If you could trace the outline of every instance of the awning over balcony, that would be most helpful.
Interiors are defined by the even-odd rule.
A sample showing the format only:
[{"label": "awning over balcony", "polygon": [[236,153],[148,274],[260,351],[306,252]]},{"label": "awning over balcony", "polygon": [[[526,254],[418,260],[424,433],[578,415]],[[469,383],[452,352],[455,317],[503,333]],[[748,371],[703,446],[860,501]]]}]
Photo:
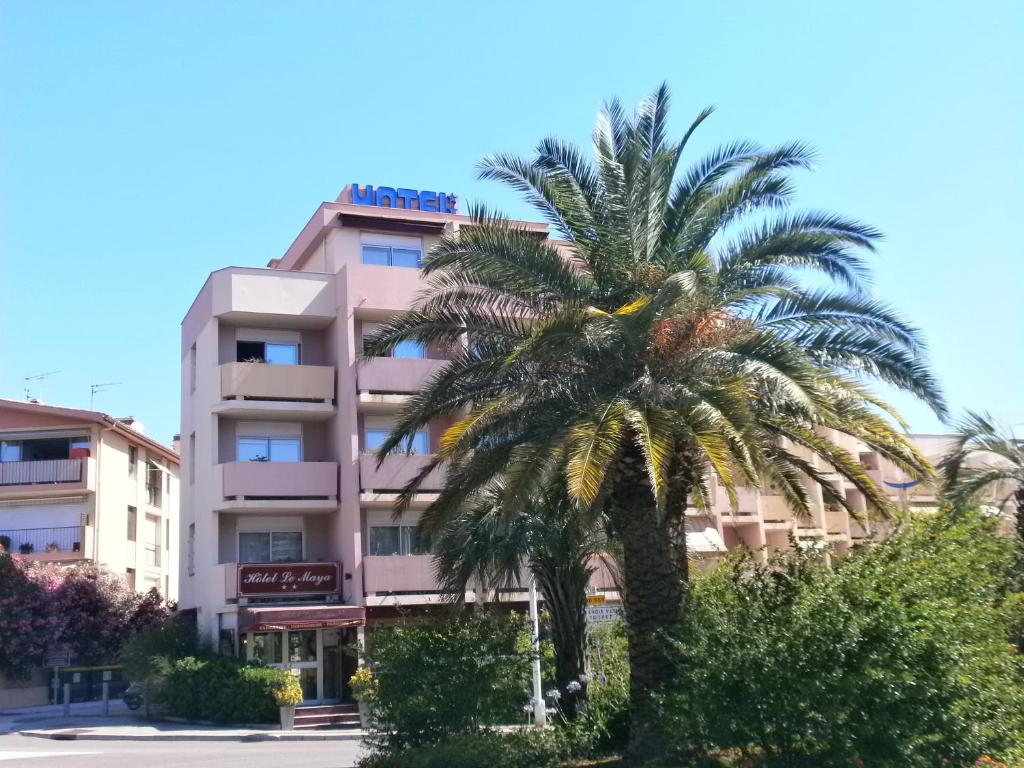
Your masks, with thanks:
[{"label": "awning over balcony", "polygon": [[239,627],[241,632],[259,632],[293,630],[306,630],[361,626],[366,624],[365,608],[358,606],[307,605],[300,606],[257,608],[243,608],[239,614]]},{"label": "awning over balcony", "polygon": [[717,529],[713,527],[691,528],[688,525],[687,532],[687,546],[690,551],[699,554],[723,553],[727,551],[725,544]]}]

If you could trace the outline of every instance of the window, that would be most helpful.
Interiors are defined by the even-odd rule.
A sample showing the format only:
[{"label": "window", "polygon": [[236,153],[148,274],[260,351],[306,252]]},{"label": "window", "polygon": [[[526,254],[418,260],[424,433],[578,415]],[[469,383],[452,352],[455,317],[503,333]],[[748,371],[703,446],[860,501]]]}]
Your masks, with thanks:
[{"label": "window", "polygon": [[[426,430],[416,432],[404,446],[396,449],[396,453],[405,452],[417,455],[425,455],[430,453],[429,434]],[[364,452],[371,453],[377,451],[383,444],[392,430],[384,428],[366,428],[364,442]]]},{"label": "window", "polygon": [[295,562],[303,560],[303,535],[301,531],[262,531],[258,532],[239,532],[239,562],[246,563]]},{"label": "window", "polygon": [[136,471],[136,466],[138,459],[136,446],[129,446],[128,451],[128,472],[129,476],[134,476]]},{"label": "window", "polygon": [[9,440],[0,442],[0,461],[4,462],[27,461],[38,461],[70,458],[74,449],[88,449],[90,445],[90,440],[88,436],[77,436],[75,437],[40,438],[21,440]]},{"label": "window", "polygon": [[151,462],[146,462],[146,481],[147,503],[153,507],[160,507],[162,499],[163,475],[162,468]]},{"label": "window", "polygon": [[286,343],[255,341],[238,341],[236,348],[236,362],[252,362],[281,365],[298,365],[300,361],[300,348],[298,343]]},{"label": "window", "polygon": [[363,244],[362,249],[362,263],[371,265],[420,268],[422,259],[422,248],[416,247],[403,247],[387,245]]},{"label": "window", "polygon": [[127,511],[127,537],[128,541],[135,542],[137,539],[137,509],[133,506],[128,506]]},{"label": "window", "polygon": [[192,344],[189,353],[189,380],[190,392],[194,392],[196,388],[196,367],[197,363],[196,358],[196,344]]},{"label": "window", "polygon": [[161,563],[160,536],[161,529],[160,520],[158,516],[147,514],[145,518],[144,539],[145,565],[149,567],[159,567]]},{"label": "window", "polygon": [[301,439],[286,437],[239,437],[237,443],[237,461],[301,462]]},{"label": "window", "polygon": [[195,477],[196,451],[196,438],[195,431],[189,435],[188,452],[189,474],[189,483],[194,485]]},{"label": "window", "polygon": [[195,523],[191,523],[188,528],[187,539],[187,573],[189,577],[193,577],[195,574],[194,555],[195,557]]},{"label": "window", "polygon": [[129,568],[126,571],[126,579],[129,589],[134,591],[136,587],[136,573],[135,569]]},{"label": "window", "polygon": [[429,554],[429,550],[420,539],[415,526],[400,525],[392,525],[388,526],[371,526],[369,530],[369,554],[382,556],[401,555],[416,555]]},{"label": "window", "polygon": [[271,632],[269,633],[252,633],[251,638],[252,658],[269,665],[282,663],[283,640],[284,634],[280,632]]},{"label": "window", "polygon": [[[426,357],[426,351],[423,342],[411,341],[402,341],[396,345],[387,356],[392,358],[415,359],[421,359]],[[363,340],[363,349],[364,355],[374,351],[369,348],[369,336],[367,333]]]},{"label": "window", "polygon": [[171,522],[169,518],[165,522],[164,548],[168,551],[170,546],[171,530]]}]

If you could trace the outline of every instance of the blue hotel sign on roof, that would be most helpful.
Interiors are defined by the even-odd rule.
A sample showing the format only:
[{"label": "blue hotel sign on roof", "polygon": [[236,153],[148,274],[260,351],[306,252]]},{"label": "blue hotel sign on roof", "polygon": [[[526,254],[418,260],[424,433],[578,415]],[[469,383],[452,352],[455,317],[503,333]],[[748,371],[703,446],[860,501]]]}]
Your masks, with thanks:
[{"label": "blue hotel sign on roof", "polygon": [[395,188],[383,186],[364,185],[361,189],[359,184],[351,184],[351,196],[353,204],[389,208],[456,214],[458,210],[458,197],[453,194],[423,190],[423,191],[406,188]]}]

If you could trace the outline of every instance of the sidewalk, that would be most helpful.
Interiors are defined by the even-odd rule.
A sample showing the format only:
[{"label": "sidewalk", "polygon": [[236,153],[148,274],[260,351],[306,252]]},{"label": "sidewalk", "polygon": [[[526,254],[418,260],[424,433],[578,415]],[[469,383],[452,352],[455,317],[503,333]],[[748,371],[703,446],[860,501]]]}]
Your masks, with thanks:
[{"label": "sidewalk", "polygon": [[109,716],[103,716],[103,703],[91,702],[71,705],[71,715],[64,718],[62,705],[5,710],[0,710],[0,734],[16,732],[24,736],[59,740],[136,741],[356,741],[363,739],[364,731],[357,729],[285,731],[269,726],[265,728],[246,728],[153,720],[146,721],[140,712],[130,712],[120,700],[111,702]]}]

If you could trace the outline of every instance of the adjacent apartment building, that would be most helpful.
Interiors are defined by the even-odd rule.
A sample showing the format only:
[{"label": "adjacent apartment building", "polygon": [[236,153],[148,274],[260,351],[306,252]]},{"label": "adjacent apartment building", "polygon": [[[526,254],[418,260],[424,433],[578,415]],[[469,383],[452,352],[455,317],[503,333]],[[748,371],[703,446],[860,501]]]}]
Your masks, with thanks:
[{"label": "adjacent apartment building", "polygon": [[[444,362],[444,351],[411,343],[401,344],[390,357],[361,360],[363,341],[379,323],[408,308],[423,287],[419,263],[441,235],[465,224],[452,195],[406,189],[346,187],[335,202],[322,203],[284,255],[264,268],[229,267],[210,274],[182,323],[182,490],[180,606],[195,613],[198,626],[224,650],[296,670],[308,703],[344,701],[354,660],[343,651],[370,624],[440,601],[429,554],[416,542],[417,517],[444,483],[441,471],[427,478],[406,514],[393,518],[395,495],[429,458],[448,424],[438,422],[414,437],[411,454],[391,455],[379,466],[373,453],[389,431],[398,410]],[[741,543],[753,548],[789,546],[791,540],[843,550],[871,533],[842,510],[818,502],[810,518],[797,518],[777,494],[743,489],[737,510],[731,510],[723,492],[716,490],[713,514],[691,514],[691,550],[707,557]],[[905,507],[934,505],[934,497],[854,441],[846,443],[873,475]],[[592,587],[614,601],[615,585],[603,565],[595,574]],[[863,498],[836,476],[836,482],[856,509],[864,507]],[[527,223],[541,237],[547,236],[547,225]]]},{"label": "adjacent apartment building", "polygon": [[114,418],[99,412],[0,399],[0,543],[14,554],[38,560],[73,564],[87,562],[100,564],[123,576],[138,592],[155,588],[171,600],[177,599],[178,479],[178,453],[143,434],[134,420]]}]

